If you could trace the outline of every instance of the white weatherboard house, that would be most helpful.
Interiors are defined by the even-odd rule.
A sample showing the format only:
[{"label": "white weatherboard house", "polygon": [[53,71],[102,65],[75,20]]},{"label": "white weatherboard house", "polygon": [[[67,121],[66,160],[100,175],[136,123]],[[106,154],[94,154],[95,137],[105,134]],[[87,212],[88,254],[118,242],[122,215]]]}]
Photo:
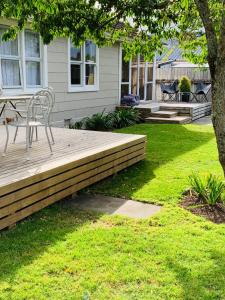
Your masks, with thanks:
[{"label": "white weatherboard house", "polygon": [[[145,62],[141,56],[127,63],[123,59],[121,43],[118,43],[110,47],[98,48],[95,44],[90,41],[86,41],[82,47],[78,48],[74,47],[69,39],[65,38],[57,38],[50,45],[46,46],[42,44],[39,34],[33,32],[28,28],[18,34],[18,39],[0,44],[0,85],[5,95],[31,94],[45,87],[49,86],[54,89],[56,97],[56,103],[54,108],[53,119],[55,125],[60,126],[68,125],[70,121],[75,121],[98,112],[114,110],[116,106],[120,103],[121,96],[130,92],[140,95],[141,100],[152,100],[155,92],[154,64]],[[8,26],[12,24],[11,20],[0,19],[0,32],[1,36]]]}]

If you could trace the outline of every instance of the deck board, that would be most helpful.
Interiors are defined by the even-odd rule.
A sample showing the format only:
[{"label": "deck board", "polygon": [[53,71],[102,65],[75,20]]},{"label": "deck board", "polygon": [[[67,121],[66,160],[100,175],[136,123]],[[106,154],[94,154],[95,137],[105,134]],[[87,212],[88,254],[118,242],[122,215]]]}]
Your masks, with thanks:
[{"label": "deck board", "polygon": [[[53,128],[53,132],[55,139],[55,145],[53,145],[53,155],[50,154],[46,138],[43,129],[39,129],[39,142],[34,142],[30,154],[30,160],[27,160],[27,155],[25,149],[25,130],[21,128],[18,137],[16,144],[10,143],[6,157],[0,156],[0,229],[4,228],[22,219],[32,213],[79,190],[119,171],[145,158],[145,150],[146,136],[104,132],[98,132],[57,128]],[[0,154],[3,150],[5,137],[5,130],[4,126],[0,126]],[[10,128],[11,141],[14,133],[13,128]]]}]

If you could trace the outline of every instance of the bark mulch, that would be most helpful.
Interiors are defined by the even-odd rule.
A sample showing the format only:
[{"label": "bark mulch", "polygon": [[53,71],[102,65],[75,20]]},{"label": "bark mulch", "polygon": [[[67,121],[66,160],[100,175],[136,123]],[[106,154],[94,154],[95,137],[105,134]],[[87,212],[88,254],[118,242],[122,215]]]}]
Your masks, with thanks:
[{"label": "bark mulch", "polygon": [[189,191],[190,192],[186,192],[180,204],[181,206],[182,207],[188,210],[194,214],[200,216],[204,217],[209,220],[217,224],[225,223],[225,204],[221,203],[217,203],[216,205],[212,206],[207,204],[201,199],[200,199]]}]

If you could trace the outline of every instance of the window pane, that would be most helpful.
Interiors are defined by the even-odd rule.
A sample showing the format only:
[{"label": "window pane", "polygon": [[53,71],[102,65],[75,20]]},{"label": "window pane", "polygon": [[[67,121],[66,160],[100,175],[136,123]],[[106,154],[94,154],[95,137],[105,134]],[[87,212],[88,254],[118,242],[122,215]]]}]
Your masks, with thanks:
[{"label": "window pane", "polygon": [[146,96],[146,100],[152,100],[152,84],[147,84],[147,91]]},{"label": "window pane", "polygon": [[121,87],[121,98],[124,96],[129,94],[129,85],[127,84],[122,84]]},{"label": "window pane", "polygon": [[147,72],[148,74],[148,79],[147,79],[149,82],[153,80],[153,65],[152,64],[148,64]]},{"label": "window pane", "polygon": [[122,60],[122,82],[129,82],[129,61],[125,61],[124,57],[124,53],[123,51]]},{"label": "window pane", "polygon": [[144,100],[144,95],[145,79],[145,64],[141,64],[139,68],[139,95],[141,100]]},{"label": "window pane", "polygon": [[40,57],[40,47],[39,34],[28,31],[25,31],[25,53],[26,57]]},{"label": "window pane", "polygon": [[6,42],[2,41],[2,36],[6,29],[2,28],[0,28],[0,54],[3,55],[14,56],[18,56],[18,42],[17,38],[14,40],[8,41]]},{"label": "window pane", "polygon": [[30,62],[26,62],[26,78],[27,86],[34,86],[39,85],[41,84],[40,79],[40,63],[38,62],[32,62],[28,61]]},{"label": "window pane", "polygon": [[86,85],[94,85],[95,83],[95,65],[91,65],[87,64],[86,67],[86,72],[85,77],[86,79],[85,78]]},{"label": "window pane", "polygon": [[75,47],[71,46],[70,51],[70,59],[76,61],[81,61],[81,47]]},{"label": "window pane", "polygon": [[131,93],[137,95],[137,81],[138,73],[137,64],[132,64],[131,73]]},{"label": "window pane", "polygon": [[77,64],[71,64],[71,84],[74,85],[81,85],[81,65]]},{"label": "window pane", "polygon": [[2,59],[1,62],[1,68],[2,74],[3,86],[20,86],[21,84],[20,74],[19,67],[19,61],[15,60],[8,60]]},{"label": "window pane", "polygon": [[89,41],[86,41],[85,44],[85,58],[86,62],[96,62],[96,46],[93,42]]}]

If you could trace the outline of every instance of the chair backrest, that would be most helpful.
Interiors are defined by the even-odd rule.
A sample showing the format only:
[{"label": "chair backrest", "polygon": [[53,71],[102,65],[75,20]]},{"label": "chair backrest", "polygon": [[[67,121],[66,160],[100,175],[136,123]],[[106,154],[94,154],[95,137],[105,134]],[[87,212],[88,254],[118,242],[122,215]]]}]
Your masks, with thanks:
[{"label": "chair backrest", "polygon": [[175,93],[179,91],[178,85],[179,81],[177,80],[175,80],[171,85],[171,90],[174,90]]},{"label": "chair backrest", "polygon": [[172,92],[177,93],[178,91],[178,80],[175,80],[173,83],[169,84],[167,84],[161,83],[160,86],[162,93],[170,93]]},{"label": "chair backrest", "polygon": [[204,84],[203,82],[199,82],[197,85],[195,93],[200,95],[201,94],[207,95],[209,91],[211,88],[211,84]]},{"label": "chair backrest", "polygon": [[50,115],[51,112],[53,108],[54,103],[54,98],[52,92],[48,89],[43,89],[33,95],[28,103],[27,112],[27,118],[28,120],[43,119],[44,122],[48,122]]}]

